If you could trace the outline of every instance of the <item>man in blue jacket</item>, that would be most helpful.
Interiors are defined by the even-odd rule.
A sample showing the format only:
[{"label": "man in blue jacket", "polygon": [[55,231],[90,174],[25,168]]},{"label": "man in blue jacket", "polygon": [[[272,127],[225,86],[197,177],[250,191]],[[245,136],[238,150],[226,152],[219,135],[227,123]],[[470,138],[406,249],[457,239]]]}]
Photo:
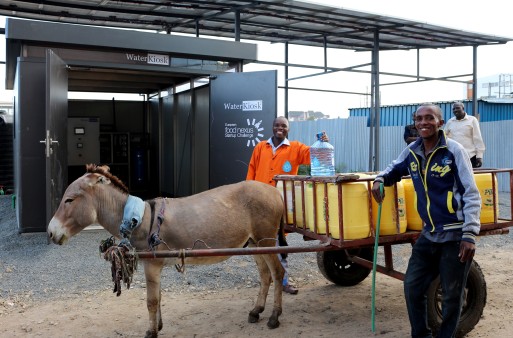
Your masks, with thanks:
[{"label": "man in blue jacket", "polygon": [[417,195],[417,209],[424,223],[421,235],[414,245],[405,276],[404,285],[405,298],[413,337],[431,337],[432,333],[427,324],[427,306],[426,293],[432,281],[439,275],[443,291],[442,306],[442,323],[437,338],[454,337],[460,317],[466,280],[475,251],[475,239],[480,230],[480,216],[481,198],[474,179],[471,162],[465,149],[457,142],[447,138],[440,128],[444,123],[440,107],[433,104],[424,104],[417,109],[415,120],[415,124],[420,136],[418,140],[408,145],[401,153],[398,158],[376,177],[372,189],[373,196],[379,204],[385,196],[381,192],[380,183],[389,186],[401,180],[402,176],[410,175]]}]

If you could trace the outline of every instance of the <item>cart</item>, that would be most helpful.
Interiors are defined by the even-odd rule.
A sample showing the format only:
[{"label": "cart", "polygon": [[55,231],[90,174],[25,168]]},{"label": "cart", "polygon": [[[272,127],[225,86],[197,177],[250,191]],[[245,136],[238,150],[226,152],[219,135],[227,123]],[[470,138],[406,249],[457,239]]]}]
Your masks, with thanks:
[{"label": "cart", "polygon": [[[304,246],[203,249],[199,248],[152,252],[138,252],[139,258],[188,257],[246,255],[280,253],[317,252],[318,268],[325,278],[338,285],[346,287],[357,285],[367,277],[373,268],[374,248],[376,237],[375,207],[370,193],[373,180],[372,175],[363,174],[340,174],[328,177],[320,177],[289,175],[278,175],[274,178],[283,195],[285,231],[301,234],[305,241],[319,241],[315,244]],[[513,225],[513,169],[483,169],[473,171],[477,174],[489,175],[489,184],[481,194],[488,210],[488,219],[481,224],[480,236],[509,234],[509,227]],[[417,230],[409,230],[403,231],[401,221],[404,211],[404,195],[401,195],[399,184],[395,184],[387,195],[392,197],[392,218],[395,222],[392,227],[394,234],[378,235],[378,245],[383,247],[384,257],[384,265],[376,264],[376,271],[400,280],[404,280],[404,273],[394,269],[392,246],[397,245],[414,244],[421,232]],[[473,260],[466,285],[465,300],[456,336],[462,336],[471,331],[479,321],[486,303],[486,284],[484,276],[477,262]],[[347,228],[355,224],[345,224],[344,214],[351,213],[355,205],[344,203],[344,186],[355,183],[364,186],[365,207],[358,211],[361,220],[368,223],[368,234],[362,238],[350,238],[345,236]],[[441,324],[441,307],[442,291],[438,277],[432,283],[428,292],[428,318],[431,328],[436,332]],[[508,178],[509,188],[509,218],[499,217],[498,175]]]},{"label": "cart", "polygon": [[[305,240],[317,240],[326,245],[326,250],[317,250],[317,262],[320,271],[326,279],[338,285],[347,287],[356,285],[364,280],[370,273],[373,267],[373,252],[376,239],[376,204],[372,201],[371,188],[374,177],[365,174],[341,174],[330,177],[320,177],[285,175],[279,175],[274,178],[284,197],[286,231],[301,234]],[[513,208],[511,204],[513,193],[513,169],[484,169],[475,171],[475,174],[485,174],[489,176],[489,186],[481,193],[483,201],[489,209],[488,218],[481,226],[480,236],[508,234],[512,222]],[[399,187],[396,183],[392,188],[393,196],[388,192],[386,198],[393,198],[392,218],[396,229],[395,233],[378,236],[378,245],[383,247],[384,257],[384,265],[376,265],[376,271],[404,281],[404,273],[394,269],[392,246],[400,244],[414,243],[420,235],[420,230],[402,230],[401,219],[404,215],[404,200]],[[486,284],[484,276],[477,262],[473,260],[466,285],[465,300],[457,332],[457,336],[462,336],[473,329],[480,319],[486,303]],[[356,211],[367,215],[359,215],[361,221],[368,217],[369,233],[365,238],[346,239],[347,229],[353,224],[345,224],[345,214],[353,213],[359,207],[344,200],[344,187],[355,183],[365,186],[364,198],[369,199],[366,203],[360,198],[364,208]],[[442,293],[439,277],[430,286],[428,294],[428,318],[431,328],[436,332],[441,324],[441,305]],[[499,218],[497,175],[508,176],[510,191],[510,219]]]}]

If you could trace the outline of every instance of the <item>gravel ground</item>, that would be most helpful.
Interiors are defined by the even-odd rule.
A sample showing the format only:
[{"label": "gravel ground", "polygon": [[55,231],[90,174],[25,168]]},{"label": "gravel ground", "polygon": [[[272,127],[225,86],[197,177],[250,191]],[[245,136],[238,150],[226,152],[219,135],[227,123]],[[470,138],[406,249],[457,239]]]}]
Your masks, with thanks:
[{"label": "gravel ground", "polygon": [[[66,246],[47,245],[46,233],[19,234],[14,210],[11,205],[11,196],[0,196],[0,300],[5,299],[33,300],[37,301],[55,297],[61,298],[92,293],[112,288],[109,263],[101,258],[98,251],[100,241],[110,236],[105,230],[84,231],[72,238]],[[254,287],[258,285],[258,276],[255,265],[251,256],[234,256],[225,262],[208,266],[186,266],[186,274],[180,274],[173,268],[163,269],[162,287],[165,291],[181,293],[185,292]],[[292,282],[300,287],[324,278],[317,269],[316,253],[294,253],[289,256],[289,266]],[[493,247],[509,249],[513,248],[513,234],[481,237],[477,247]],[[411,249],[409,245],[394,245],[394,267],[403,272]],[[302,246],[316,244],[318,242],[305,242],[299,234],[290,234],[287,238],[290,246]],[[501,194],[500,202],[501,217],[509,217],[509,195]],[[144,277],[141,265],[134,277],[134,288],[145,288]]]}]

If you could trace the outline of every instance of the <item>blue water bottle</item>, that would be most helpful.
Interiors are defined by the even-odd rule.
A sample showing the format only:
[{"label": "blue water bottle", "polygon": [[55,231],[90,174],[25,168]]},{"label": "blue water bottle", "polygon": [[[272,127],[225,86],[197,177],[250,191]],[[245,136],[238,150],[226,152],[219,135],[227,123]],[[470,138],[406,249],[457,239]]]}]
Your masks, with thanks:
[{"label": "blue water bottle", "polygon": [[324,132],[320,133],[316,134],[317,139],[315,143],[310,147],[311,169],[311,176],[335,176],[334,155],[334,147],[328,142],[321,140]]}]

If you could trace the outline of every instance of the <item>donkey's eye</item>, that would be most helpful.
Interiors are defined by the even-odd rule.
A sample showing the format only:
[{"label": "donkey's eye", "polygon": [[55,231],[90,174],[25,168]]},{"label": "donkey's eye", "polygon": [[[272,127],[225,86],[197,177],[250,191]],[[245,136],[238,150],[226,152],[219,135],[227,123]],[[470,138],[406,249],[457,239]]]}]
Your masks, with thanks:
[{"label": "donkey's eye", "polygon": [[64,203],[67,204],[65,203],[70,203],[74,201],[73,199],[69,198],[67,199],[66,199]]}]

